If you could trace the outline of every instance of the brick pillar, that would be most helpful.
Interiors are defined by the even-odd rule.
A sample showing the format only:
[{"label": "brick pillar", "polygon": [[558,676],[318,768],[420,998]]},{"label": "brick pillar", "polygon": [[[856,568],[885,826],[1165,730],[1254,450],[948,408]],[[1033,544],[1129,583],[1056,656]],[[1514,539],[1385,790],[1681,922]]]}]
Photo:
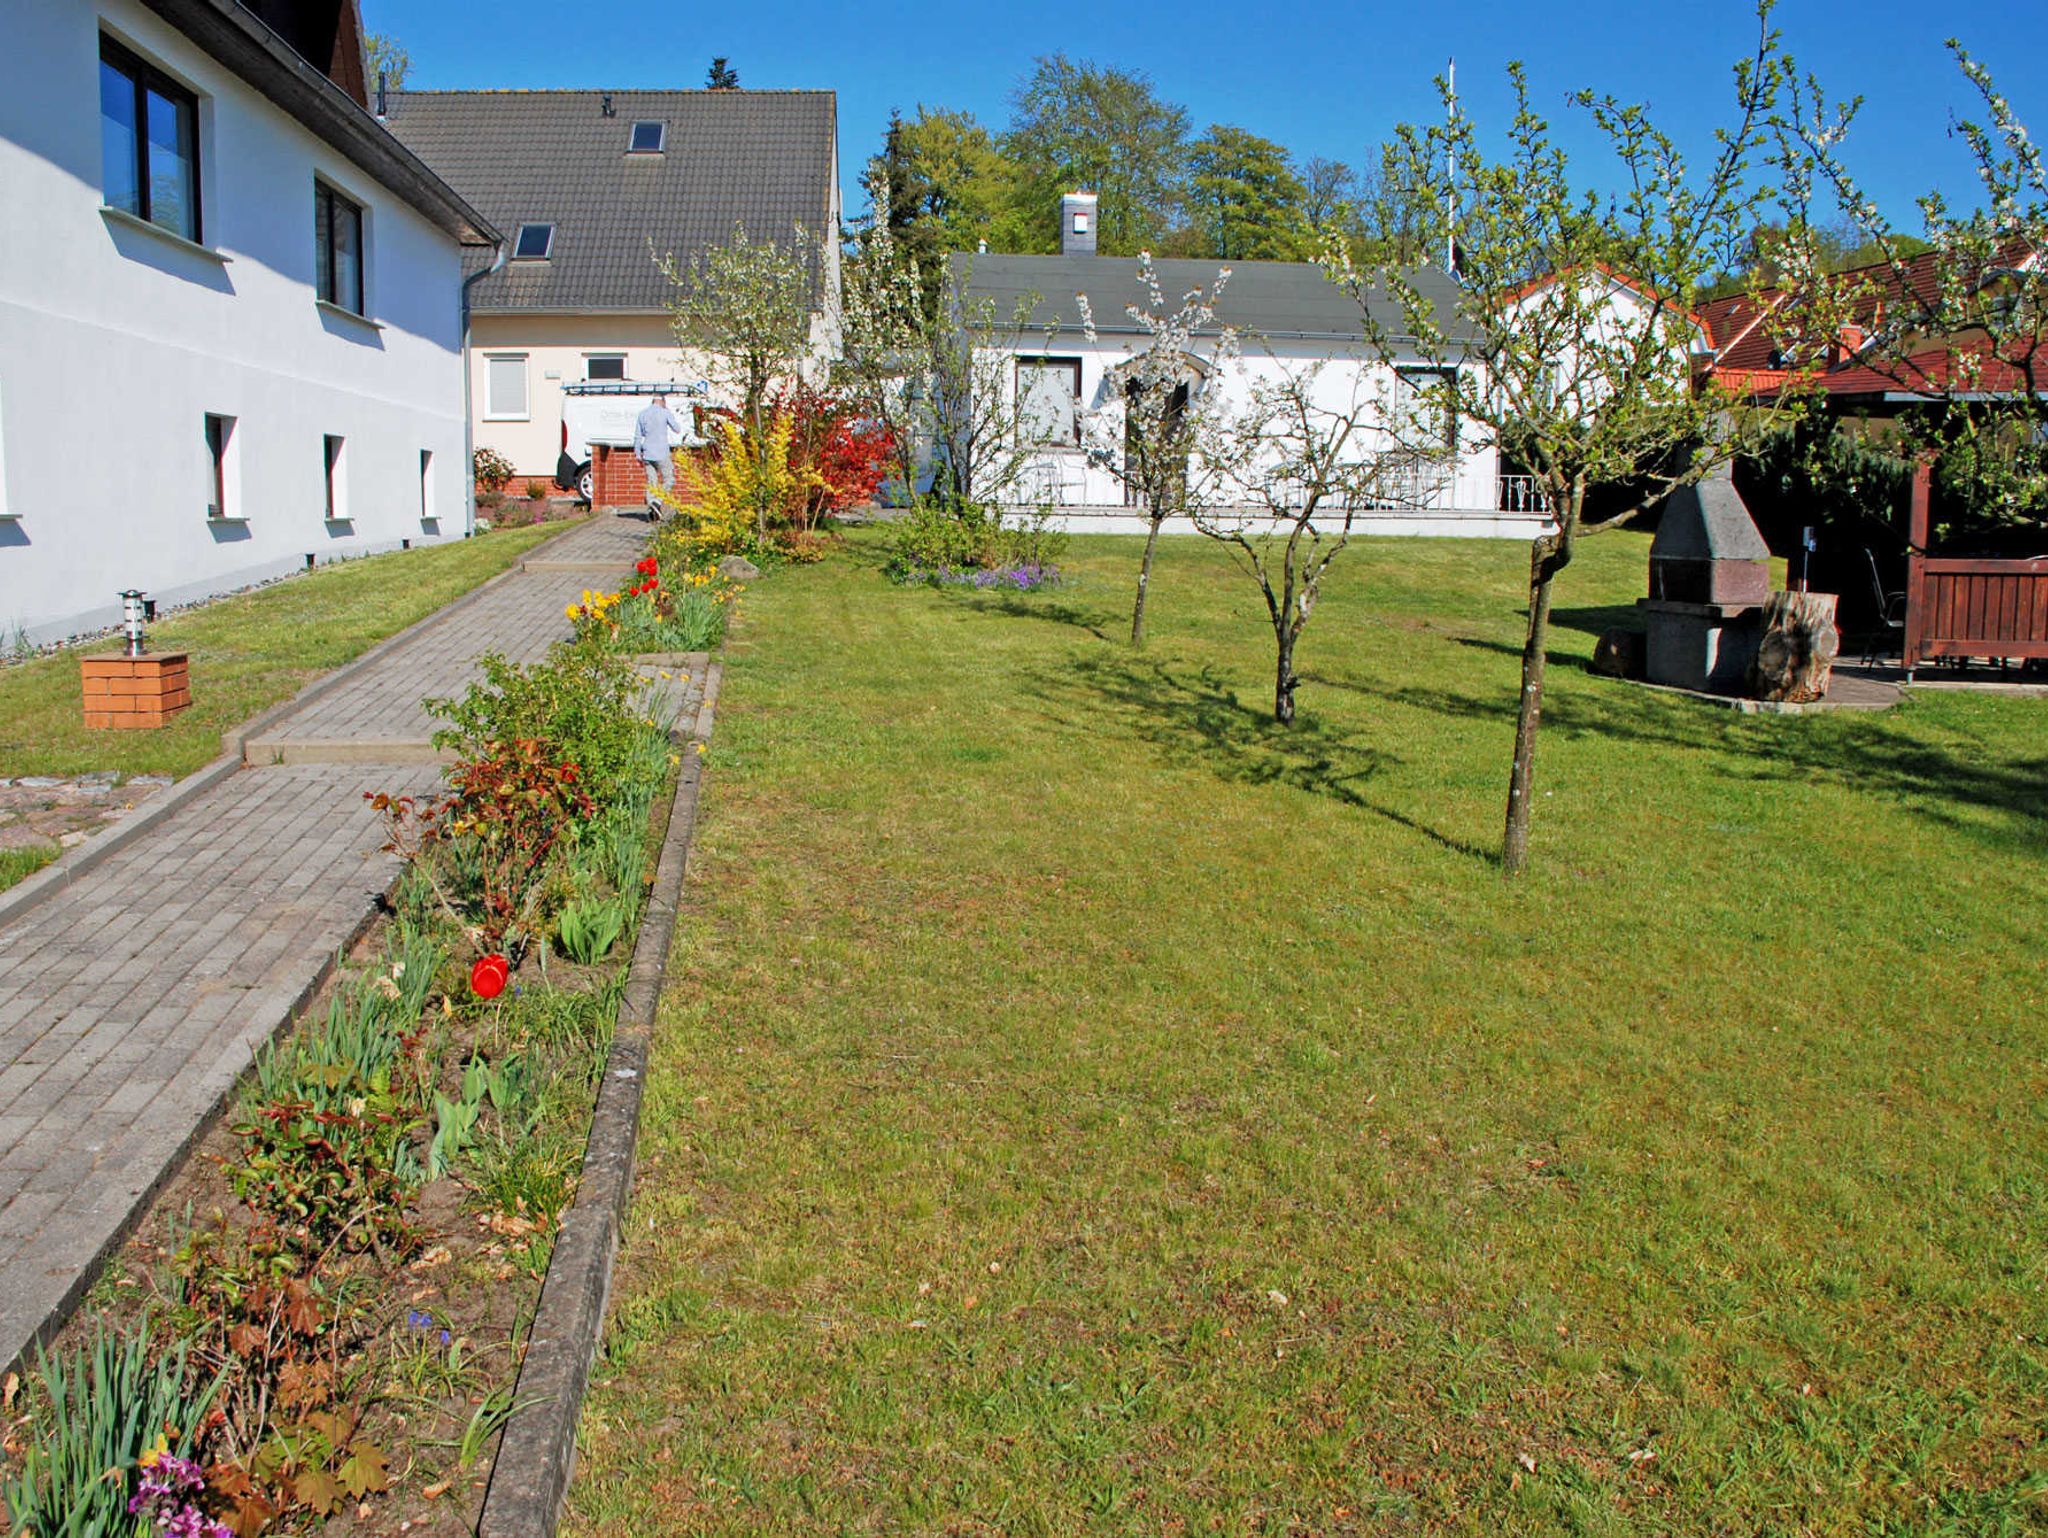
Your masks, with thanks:
[{"label": "brick pillar", "polygon": [[637,457],[630,448],[597,445],[593,451],[593,507],[638,507],[646,504],[646,487],[645,474]]},{"label": "brick pillar", "polygon": [[178,653],[130,657],[125,655],[97,656],[81,658],[85,725],[91,729],[133,729],[161,727],[177,712],[187,707],[191,700],[187,654]]}]

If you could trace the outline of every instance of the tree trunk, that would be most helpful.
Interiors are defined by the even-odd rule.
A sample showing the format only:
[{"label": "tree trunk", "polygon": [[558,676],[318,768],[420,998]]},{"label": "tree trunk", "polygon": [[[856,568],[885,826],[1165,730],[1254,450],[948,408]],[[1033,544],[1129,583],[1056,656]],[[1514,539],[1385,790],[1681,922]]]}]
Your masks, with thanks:
[{"label": "tree trunk", "polygon": [[1145,639],[1144,625],[1149,580],[1163,518],[1154,516],[1151,520],[1138,579],[1131,635],[1131,646],[1142,647]]},{"label": "tree trunk", "polygon": [[1771,701],[1803,703],[1821,700],[1828,691],[1832,665],[1840,649],[1836,621],[1837,594],[1777,592],[1770,594],[1763,611],[1761,640],[1751,679],[1759,698]]},{"label": "tree trunk", "polygon": [[1298,680],[1292,669],[1292,659],[1296,637],[1289,633],[1289,627],[1283,625],[1276,627],[1277,655],[1275,710],[1276,720],[1283,725],[1291,725],[1295,718],[1295,693]]},{"label": "tree trunk", "polygon": [[1502,849],[1503,875],[1516,877],[1526,865],[1535,751],[1546,665],[1547,637],[1553,580],[1570,558],[1567,532],[1576,520],[1576,508],[1567,511],[1565,530],[1532,543],[1528,626],[1522,662],[1515,743]]}]

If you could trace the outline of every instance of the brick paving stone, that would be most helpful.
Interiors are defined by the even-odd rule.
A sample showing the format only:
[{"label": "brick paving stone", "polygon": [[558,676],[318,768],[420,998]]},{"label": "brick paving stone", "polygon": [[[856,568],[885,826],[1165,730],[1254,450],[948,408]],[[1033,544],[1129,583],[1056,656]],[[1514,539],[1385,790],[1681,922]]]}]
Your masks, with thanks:
[{"label": "brick paving stone", "polygon": [[[284,1018],[365,919],[397,870],[364,792],[430,793],[440,772],[417,754],[435,725],[418,701],[463,690],[486,650],[528,662],[570,629],[563,610],[585,587],[616,586],[642,549],[648,528],[636,519],[596,518],[551,547],[537,570],[516,572],[273,727],[246,752],[250,767],[205,792],[67,886],[0,926],[0,1367],[14,1360],[68,1301],[85,1275]],[[351,749],[273,765],[274,754],[338,741]]]}]

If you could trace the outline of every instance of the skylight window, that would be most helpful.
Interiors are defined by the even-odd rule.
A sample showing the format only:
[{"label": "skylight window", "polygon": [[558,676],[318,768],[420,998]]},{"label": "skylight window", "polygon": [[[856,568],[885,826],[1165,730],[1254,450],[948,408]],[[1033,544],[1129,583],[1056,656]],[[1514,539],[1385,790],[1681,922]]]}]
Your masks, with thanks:
[{"label": "skylight window", "polygon": [[636,121],[632,126],[629,153],[650,154],[661,153],[665,146],[665,122],[651,121]]},{"label": "skylight window", "polygon": [[519,226],[513,254],[516,260],[543,260],[550,257],[554,227],[552,223],[524,223]]}]

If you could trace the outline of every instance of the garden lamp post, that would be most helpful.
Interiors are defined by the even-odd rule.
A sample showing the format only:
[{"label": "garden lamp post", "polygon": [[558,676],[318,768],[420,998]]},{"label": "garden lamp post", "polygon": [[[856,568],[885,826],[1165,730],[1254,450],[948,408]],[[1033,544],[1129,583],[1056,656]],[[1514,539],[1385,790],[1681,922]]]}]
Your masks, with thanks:
[{"label": "garden lamp post", "polygon": [[142,590],[128,589],[121,592],[123,615],[123,626],[127,639],[126,656],[139,657],[144,655],[146,638],[144,626],[146,617],[145,599]]}]

